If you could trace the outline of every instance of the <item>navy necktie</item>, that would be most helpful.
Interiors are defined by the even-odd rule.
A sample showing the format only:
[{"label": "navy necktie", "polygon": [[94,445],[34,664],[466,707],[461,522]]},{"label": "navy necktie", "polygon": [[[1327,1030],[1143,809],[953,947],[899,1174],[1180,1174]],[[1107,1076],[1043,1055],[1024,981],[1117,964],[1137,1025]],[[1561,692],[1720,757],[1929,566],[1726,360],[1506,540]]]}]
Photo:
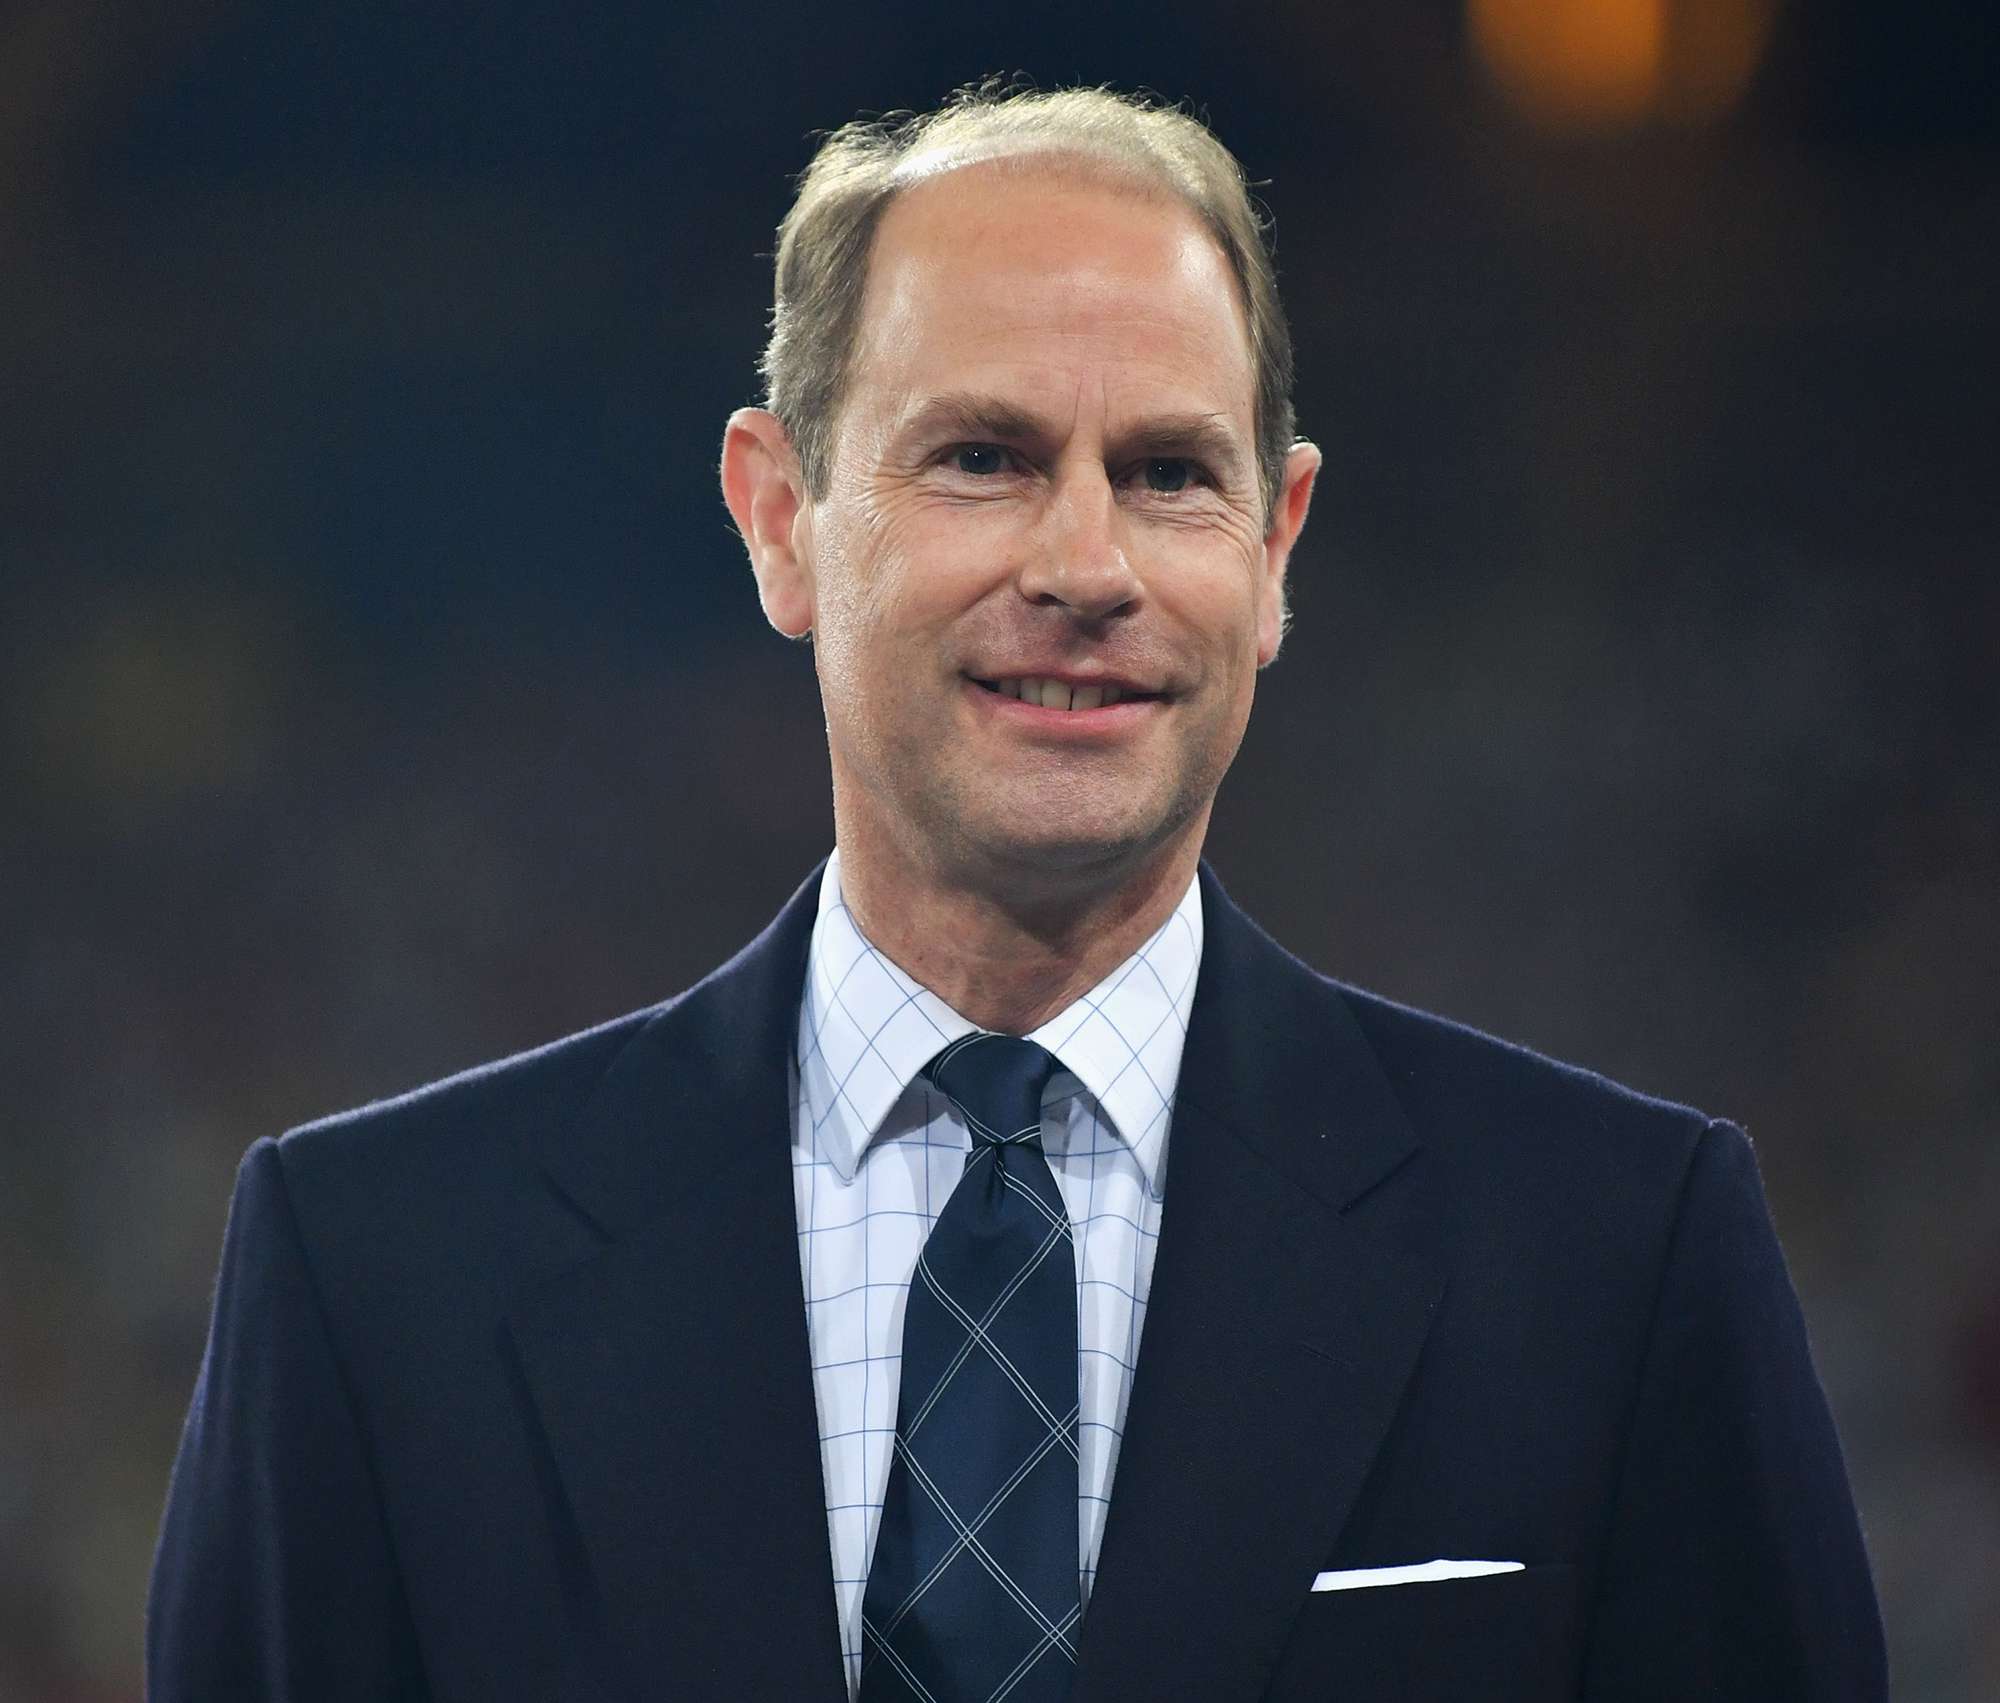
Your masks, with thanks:
[{"label": "navy necktie", "polygon": [[910,1286],[905,1314],[897,1430],[882,1519],[864,1594],[861,1703],[1061,1703],[1071,1688],[1079,1618],[1077,1299],[1071,1227],[1041,1145],[1041,1095],[1059,1063],[1045,1048],[1015,1037],[977,1032],[951,1044],[926,1067],[926,1075],[962,1112],[974,1143],[963,1175],[932,1228]]}]

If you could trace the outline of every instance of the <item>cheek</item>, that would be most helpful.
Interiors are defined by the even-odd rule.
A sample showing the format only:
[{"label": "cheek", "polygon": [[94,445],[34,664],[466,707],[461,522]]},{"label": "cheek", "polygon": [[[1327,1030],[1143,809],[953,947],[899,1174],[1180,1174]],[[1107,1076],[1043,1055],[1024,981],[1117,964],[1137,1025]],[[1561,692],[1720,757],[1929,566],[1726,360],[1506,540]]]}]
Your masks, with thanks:
[{"label": "cheek", "polygon": [[905,510],[884,513],[868,535],[868,560],[854,576],[853,616],[870,629],[864,640],[879,652],[899,652],[915,670],[949,652],[958,626],[1004,576],[994,567],[1011,559],[997,516],[969,515],[913,505]]},{"label": "cheek", "polygon": [[1159,594],[1178,625],[1191,634],[1217,674],[1227,677],[1255,669],[1267,614],[1263,583],[1240,549],[1232,547],[1209,553],[1206,560],[1188,566],[1185,572],[1167,574],[1158,583]]},{"label": "cheek", "polygon": [[816,571],[818,625],[815,634],[815,659],[829,725],[876,746],[913,720],[901,706],[924,676],[922,661],[931,642],[921,599],[926,582],[921,557],[913,557],[897,527],[884,521],[850,519],[821,533]]},{"label": "cheek", "polygon": [[863,650],[890,629],[889,616],[902,574],[898,555],[884,536],[882,524],[855,506],[844,504],[825,517],[816,534],[815,584],[819,629],[816,639],[838,660]]},{"label": "cheek", "polygon": [[830,505],[822,538],[823,572],[844,614],[854,622],[877,626],[897,624],[901,609],[922,592],[926,575],[920,571],[926,559],[926,541],[920,515],[912,514],[906,505],[868,493],[857,493]]}]

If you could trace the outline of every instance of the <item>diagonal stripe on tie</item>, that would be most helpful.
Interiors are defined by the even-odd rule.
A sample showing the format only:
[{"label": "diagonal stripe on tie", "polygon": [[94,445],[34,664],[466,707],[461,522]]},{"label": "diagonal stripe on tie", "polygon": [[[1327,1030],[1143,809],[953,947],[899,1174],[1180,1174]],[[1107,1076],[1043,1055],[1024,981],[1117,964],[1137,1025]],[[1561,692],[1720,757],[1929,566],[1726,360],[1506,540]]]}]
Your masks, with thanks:
[{"label": "diagonal stripe on tie", "polygon": [[[996,1493],[992,1500],[960,1535],[954,1546],[938,1559],[931,1570],[891,1618],[878,1626],[878,1632],[884,1636],[893,1631],[935,1577],[961,1553],[970,1548],[976,1548],[983,1565],[997,1566],[978,1541],[978,1532],[988,1519],[1038,1463],[1045,1449],[1038,1449]],[[918,1465],[910,1466],[912,1479],[932,1495],[934,1490]],[[940,1502],[941,1509],[949,1519],[951,1510]]]},{"label": "diagonal stripe on tie", "polygon": [[878,1636],[889,1638],[925,1596],[929,1587],[959,1553],[967,1553],[983,1566],[1015,1605],[1048,1635],[1055,1631],[1038,1604],[1027,1594],[977,1534],[979,1529],[1007,1500],[1017,1485],[1028,1478],[1052,1444],[1052,1440],[1039,1447],[969,1526],[964,1524],[920,1463],[905,1455],[904,1464],[912,1479],[956,1533],[956,1541],[896,1612],[877,1626]]},{"label": "diagonal stripe on tie", "polygon": [[864,1598],[861,1703],[1058,1703],[1070,1693],[1081,1610],[1078,1580],[1078,1404],[1075,1265],[1069,1221],[1040,1143],[1042,1093],[1059,1065],[1044,1048],[1014,1037],[975,1032],[945,1047],[925,1072],[961,1113],[974,1139],[966,1169],[931,1231],[906,1301],[896,1445]]},{"label": "diagonal stripe on tie", "polygon": [[913,1438],[941,1397],[947,1392],[957,1371],[976,1349],[983,1349],[1049,1425],[1061,1423],[1042,1401],[1038,1392],[998,1344],[990,1331],[994,1321],[1022,1284],[1032,1277],[1043,1261],[1054,1251],[1074,1261],[1065,1223],[1063,1236],[1048,1237],[1032,1262],[1019,1273],[983,1319],[973,1320],[937,1281],[920,1256],[916,1277],[928,1288],[933,1299],[956,1319],[965,1330],[965,1339],[942,1372],[929,1397],[913,1411],[906,1410],[899,1418],[898,1436]]}]

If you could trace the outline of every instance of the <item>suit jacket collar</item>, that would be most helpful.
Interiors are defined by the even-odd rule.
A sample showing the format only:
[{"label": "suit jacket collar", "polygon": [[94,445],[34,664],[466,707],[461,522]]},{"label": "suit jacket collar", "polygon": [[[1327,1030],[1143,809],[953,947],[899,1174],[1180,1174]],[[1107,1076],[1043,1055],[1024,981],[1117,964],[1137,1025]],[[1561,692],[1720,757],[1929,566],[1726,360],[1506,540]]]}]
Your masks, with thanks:
[{"label": "suit jacket collar", "polygon": [[[1261,934],[1203,866],[1206,937],[1171,1138],[1173,1175],[1109,1519],[1081,1647],[1076,1703],[1138,1695],[1255,1697],[1385,1434],[1443,1285],[1430,1178],[1395,1095],[1339,992]],[[636,1030],[574,1121],[553,1130],[542,1163],[576,1230],[574,1261],[527,1293],[511,1318],[513,1338],[616,1664],[635,1676],[672,1670],[691,1693],[824,1701],[844,1698],[790,1175],[789,1058],[819,878],[816,870],[756,942]]]}]

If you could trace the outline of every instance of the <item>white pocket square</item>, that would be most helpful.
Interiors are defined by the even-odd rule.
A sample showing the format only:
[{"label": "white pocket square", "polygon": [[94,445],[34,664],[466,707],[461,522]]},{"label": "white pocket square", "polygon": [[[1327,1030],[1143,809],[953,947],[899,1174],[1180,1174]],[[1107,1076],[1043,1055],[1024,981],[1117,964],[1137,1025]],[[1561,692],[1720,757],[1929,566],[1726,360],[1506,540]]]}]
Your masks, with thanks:
[{"label": "white pocket square", "polygon": [[1523,1570],[1524,1563],[1513,1561],[1438,1559],[1423,1563],[1322,1572],[1315,1576],[1312,1587],[1314,1592],[1377,1587],[1488,1575]]}]

